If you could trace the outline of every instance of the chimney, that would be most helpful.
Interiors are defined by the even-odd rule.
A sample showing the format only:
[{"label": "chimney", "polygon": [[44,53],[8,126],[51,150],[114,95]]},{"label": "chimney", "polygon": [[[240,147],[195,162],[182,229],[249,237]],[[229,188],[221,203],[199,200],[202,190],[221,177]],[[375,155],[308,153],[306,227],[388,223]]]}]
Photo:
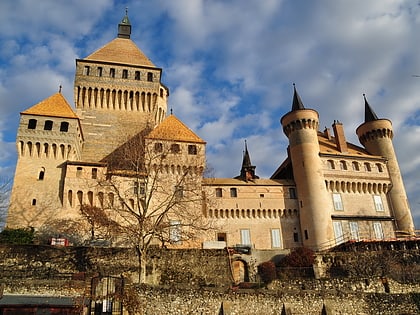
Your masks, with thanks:
[{"label": "chimney", "polygon": [[328,140],[331,140],[331,135],[330,128],[325,127],[324,132],[324,136],[327,137]]},{"label": "chimney", "polygon": [[338,121],[334,121],[333,125],[332,125],[334,133],[335,140],[339,151],[343,153],[345,153],[348,151],[347,148],[347,143],[345,137],[344,131],[343,124]]}]

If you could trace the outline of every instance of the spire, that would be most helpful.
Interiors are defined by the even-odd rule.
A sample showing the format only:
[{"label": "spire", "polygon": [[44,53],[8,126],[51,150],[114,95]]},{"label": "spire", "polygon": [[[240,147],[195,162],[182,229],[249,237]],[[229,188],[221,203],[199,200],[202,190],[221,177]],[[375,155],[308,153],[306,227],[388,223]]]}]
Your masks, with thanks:
[{"label": "spire", "polygon": [[292,106],[292,111],[305,109],[305,108],[301,99],[298,93],[297,92],[296,88],[295,83],[293,83],[294,91],[293,101]]},{"label": "spire", "polygon": [[245,139],[245,149],[243,158],[242,167],[242,168],[247,167],[252,167],[251,162],[249,154],[247,147],[247,143]]},{"label": "spire", "polygon": [[247,147],[247,143],[245,139],[245,148],[241,170],[239,176],[235,177],[235,179],[240,179],[246,181],[253,181],[254,179],[258,179],[259,177],[255,175],[255,166],[252,166],[250,156]]},{"label": "spire", "polygon": [[368,122],[378,120],[378,118],[377,116],[370,106],[366,98],[366,96],[364,93],[363,95],[365,103],[365,123]]},{"label": "spire", "polygon": [[118,27],[118,36],[119,38],[123,38],[130,39],[131,31],[131,24],[128,17],[128,8],[126,8],[126,13],[122,20],[119,24]]}]

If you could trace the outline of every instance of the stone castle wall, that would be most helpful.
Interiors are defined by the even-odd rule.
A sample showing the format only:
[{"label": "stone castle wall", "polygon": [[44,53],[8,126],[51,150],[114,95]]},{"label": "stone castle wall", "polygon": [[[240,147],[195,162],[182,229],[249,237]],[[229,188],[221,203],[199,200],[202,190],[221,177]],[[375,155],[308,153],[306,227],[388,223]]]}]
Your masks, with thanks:
[{"label": "stone castle wall", "polygon": [[4,290],[4,294],[64,296],[77,297],[83,296],[89,298],[91,278],[98,275],[124,276],[127,280],[126,289],[134,288],[142,309],[137,314],[245,314],[250,315],[287,314],[418,314],[420,310],[420,285],[416,284],[408,285],[389,280],[387,291],[381,278],[363,279],[358,280],[342,278],[330,279],[311,279],[277,280],[265,287],[258,289],[245,289],[232,286],[227,253],[223,250],[165,250],[155,249],[150,253],[148,271],[150,285],[136,286],[130,285],[130,277],[135,279],[137,258],[131,249],[56,247],[42,246],[0,246],[0,285]]}]

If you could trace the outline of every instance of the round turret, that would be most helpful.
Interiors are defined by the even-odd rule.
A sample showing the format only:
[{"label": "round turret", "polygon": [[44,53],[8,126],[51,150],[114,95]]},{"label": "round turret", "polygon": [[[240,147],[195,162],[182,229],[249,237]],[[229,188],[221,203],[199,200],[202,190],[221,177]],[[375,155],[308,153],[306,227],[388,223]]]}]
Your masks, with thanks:
[{"label": "round turret", "polygon": [[281,122],[284,132],[289,139],[289,154],[292,164],[294,180],[295,180],[299,202],[301,230],[303,241],[303,245],[317,250],[323,247],[334,238],[330,211],[331,203],[322,175],[322,162],[319,156],[318,128],[319,122],[319,115],[315,110],[309,109],[305,109],[295,89],[292,110],[281,118]]},{"label": "round turret", "polygon": [[396,229],[410,234],[414,234],[414,225],[406,193],[400,171],[399,166],[392,142],[393,134],[392,124],[390,120],[377,118],[376,114],[373,112],[365,97],[365,122],[358,127],[356,132],[360,142],[370,154],[384,157],[388,160],[387,163],[388,169],[392,182],[389,192],[389,198],[391,207],[395,217]]}]

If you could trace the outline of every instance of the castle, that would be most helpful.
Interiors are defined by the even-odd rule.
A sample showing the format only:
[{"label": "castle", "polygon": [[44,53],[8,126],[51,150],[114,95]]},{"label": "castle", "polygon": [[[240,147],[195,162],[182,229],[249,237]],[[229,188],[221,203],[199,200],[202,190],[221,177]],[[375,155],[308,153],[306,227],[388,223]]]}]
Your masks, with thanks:
[{"label": "castle", "polygon": [[[124,220],[124,216],[116,217],[112,210],[119,209],[128,212],[142,207],[148,192],[154,191],[150,209],[164,206],[173,210],[162,219],[162,232],[173,246],[213,248],[240,245],[250,246],[259,249],[284,249],[304,246],[318,250],[328,248],[349,240],[393,239],[401,235],[413,235],[414,226],[404,186],[392,142],[393,133],[391,120],[378,118],[365,98],[365,120],[355,131],[363,147],[346,142],[343,125],[338,121],[323,131],[319,131],[319,116],[316,111],[305,107],[295,87],[291,109],[280,120],[284,133],[289,140],[288,155],[269,179],[258,178],[246,143],[240,174],[234,178],[205,178],[205,156],[206,143],[172,114],[167,115],[168,88],[161,82],[162,69],[155,66],[131,40],[131,25],[127,14],[118,26],[118,37],[83,59],[77,59],[74,86],[74,110],[59,92],[22,112],[16,141],[18,158],[7,221],[8,228],[33,227],[37,230],[45,228],[63,235],[69,228],[70,222],[84,221],[80,211],[82,205],[105,209],[114,220]],[[197,234],[194,241],[181,242],[183,234],[188,234],[189,226],[198,221],[211,224],[211,228]],[[160,178],[158,183],[151,188],[151,178]],[[189,202],[179,206],[180,201],[188,197]],[[132,162],[141,155],[141,161]]]}]

